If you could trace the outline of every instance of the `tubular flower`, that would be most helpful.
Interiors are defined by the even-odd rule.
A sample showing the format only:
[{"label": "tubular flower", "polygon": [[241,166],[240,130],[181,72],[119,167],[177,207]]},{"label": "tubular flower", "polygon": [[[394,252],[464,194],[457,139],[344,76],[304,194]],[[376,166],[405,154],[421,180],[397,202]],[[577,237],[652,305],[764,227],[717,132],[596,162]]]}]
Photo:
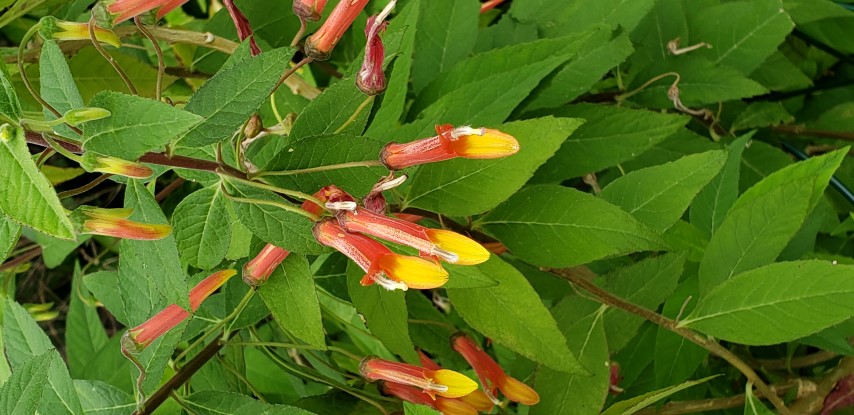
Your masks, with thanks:
[{"label": "tubular flower", "polygon": [[293,10],[296,15],[308,21],[319,21],[328,0],[293,0]]},{"label": "tubular flower", "polygon": [[[475,391],[458,399],[470,407],[475,409],[477,411],[488,412],[495,406],[487,394],[480,390],[475,390]],[[426,368],[432,370],[440,370],[441,367],[420,350],[418,352],[421,365]]]},{"label": "tubular flower", "polygon": [[[127,331],[121,339],[123,349],[135,352],[141,351],[155,340],[179,324],[190,316],[190,312],[175,304],[171,304],[145,322]],[[237,273],[234,269],[226,269],[210,275],[190,290],[189,297],[191,312],[197,311],[203,301]]]},{"label": "tubular flower", "polygon": [[383,70],[383,62],[385,55],[384,47],[380,35],[385,29],[387,25],[386,19],[396,4],[396,0],[391,0],[385,8],[377,15],[369,17],[365,31],[367,41],[365,49],[363,62],[359,71],[356,77],[356,85],[363,92],[368,95],[376,95],[383,92],[386,88],[386,79]]},{"label": "tubular flower", "polygon": [[450,125],[436,125],[436,136],[401,144],[397,143],[389,143],[382,150],[380,156],[381,161],[391,170],[398,170],[420,164],[435,162],[461,157],[472,159],[490,159],[506,157],[517,153],[520,147],[518,142],[514,137],[494,129],[480,128],[473,128],[465,126],[455,128]]},{"label": "tubular flower", "polygon": [[289,256],[289,251],[283,249],[268,243],[259,253],[256,257],[244,265],[242,279],[249,285],[255,287],[262,285],[269,277],[277,266]]},{"label": "tubular flower", "polygon": [[81,167],[90,172],[97,172],[118,175],[138,179],[147,179],[153,175],[153,170],[142,164],[121,159],[115,157],[98,155],[87,151],[82,157]]},{"label": "tubular flower", "polygon": [[538,404],[540,398],[535,390],[516,379],[506,374],[500,366],[469,337],[461,333],[454,336],[451,341],[453,349],[462,355],[475,371],[485,391],[492,397],[496,397],[496,390],[500,390],[504,396],[513,401],[528,405]]},{"label": "tubular flower", "polygon": [[[59,20],[52,16],[45,16],[40,20],[41,27],[39,32],[44,39],[68,40],[89,40],[90,38],[88,23],[82,23]],[[108,44],[117,48],[122,46],[119,37],[111,31],[100,27],[96,25],[94,30],[96,39],[100,42]]]},{"label": "tubular flower", "polygon": [[381,380],[416,387],[435,401],[437,395],[447,398],[457,398],[467,395],[477,389],[477,383],[457,372],[445,369],[431,370],[418,366],[402,363],[389,361],[369,356],[360,363],[360,371],[363,377],[369,380]]},{"label": "tubular flower", "polygon": [[463,265],[470,265],[482,263],[489,259],[490,253],[477,242],[469,238],[451,231],[427,228],[410,222],[375,213],[364,208],[358,208],[352,211],[339,212],[338,217],[342,227],[349,232],[356,232],[366,234],[418,249],[423,254],[437,257],[447,262]]},{"label": "tubular flower", "polygon": [[171,226],[158,224],[146,224],[133,221],[127,219],[132,212],[132,209],[107,209],[84,206],[78,209],[82,216],[77,214],[77,219],[82,220],[81,233],[101,235],[127,239],[144,240],[155,240],[164,238],[170,234],[172,230]]},{"label": "tubular flower", "polygon": [[169,12],[179,7],[189,0],[108,0],[103,2],[106,6],[106,10],[110,15],[112,23],[116,24],[152,10],[157,9],[156,18],[159,19]]},{"label": "tubular flower", "polygon": [[316,60],[325,60],[329,58],[334,47],[356,18],[366,5],[369,0],[341,0],[336,6],[330,15],[318,31],[311,35],[305,42],[305,51],[306,55]]},{"label": "tubular flower", "polygon": [[[335,210],[344,210],[355,209],[357,204],[354,198],[350,195],[334,185],[328,185],[316,192],[313,196],[328,208]],[[310,200],[305,200],[301,206],[302,209],[319,216],[323,213],[323,208]]]},{"label": "tubular flower", "polygon": [[403,400],[418,404],[427,406],[440,411],[444,415],[477,415],[477,410],[462,401],[463,398],[455,399],[451,399],[438,396],[433,400],[425,393],[415,387],[405,385],[392,382],[383,382],[382,391],[386,394],[398,397]]},{"label": "tubular flower", "polygon": [[364,286],[378,284],[387,290],[426,289],[436,288],[444,285],[448,278],[448,273],[436,263],[422,258],[395,254],[389,248],[374,240],[362,235],[350,233],[341,228],[335,219],[328,219],[315,223],[314,234],[319,243],[336,249],[357,263],[367,273],[360,282]]}]

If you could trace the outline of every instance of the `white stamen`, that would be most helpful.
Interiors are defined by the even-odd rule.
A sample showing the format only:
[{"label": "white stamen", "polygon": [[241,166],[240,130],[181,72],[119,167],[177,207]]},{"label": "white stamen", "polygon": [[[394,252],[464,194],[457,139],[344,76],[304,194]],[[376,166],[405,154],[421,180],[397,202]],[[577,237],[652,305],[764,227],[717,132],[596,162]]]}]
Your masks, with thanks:
[{"label": "white stamen", "polygon": [[468,126],[462,126],[456,128],[450,132],[451,138],[455,140],[461,137],[465,136],[474,135],[483,136],[485,133],[485,128],[479,128],[475,129]]},{"label": "white stamen", "polygon": [[380,272],[372,276],[374,282],[387,290],[392,291],[398,289],[404,291],[408,291],[408,286],[404,283],[399,281],[395,281],[387,277],[384,273]]},{"label": "white stamen", "polygon": [[383,10],[378,14],[376,18],[376,22],[380,23],[384,21],[395,7],[397,0],[391,0]]},{"label": "white stamen", "polygon": [[330,210],[336,211],[339,210],[354,211],[358,206],[356,202],[350,201],[343,201],[339,202],[326,202],[325,207]]},{"label": "white stamen", "polygon": [[445,261],[451,263],[455,263],[459,261],[459,256],[456,254],[442,249],[434,245],[431,247],[430,254],[436,256]]},{"label": "white stamen", "polygon": [[372,193],[376,192],[380,192],[392,189],[399,186],[408,179],[408,175],[402,175],[398,177],[391,180],[380,182],[376,184],[372,190]]},{"label": "white stamen", "polygon": [[427,385],[426,389],[438,392],[443,393],[448,391],[449,387],[445,385],[429,382]]}]

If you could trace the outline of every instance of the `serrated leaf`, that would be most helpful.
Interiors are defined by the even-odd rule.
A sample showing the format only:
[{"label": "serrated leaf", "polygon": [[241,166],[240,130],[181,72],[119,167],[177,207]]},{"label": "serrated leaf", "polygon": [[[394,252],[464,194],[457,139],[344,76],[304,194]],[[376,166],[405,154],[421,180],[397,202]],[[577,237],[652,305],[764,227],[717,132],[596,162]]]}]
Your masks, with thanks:
[{"label": "serrated leaf", "polygon": [[851,9],[842,3],[822,1],[786,0],[783,3],[786,10],[797,25],[797,30],[802,31],[810,37],[831,47],[836,50],[845,54],[854,54],[854,41],[846,34],[849,27],[854,21],[854,14]]},{"label": "serrated leaf", "polygon": [[54,190],[45,177],[38,169],[28,150],[23,130],[16,128],[16,133],[7,141],[0,140],[0,163],[3,167],[0,171],[0,180],[3,184],[3,191],[4,195],[0,200],[0,210],[15,221],[47,234],[64,239],[74,239],[75,235],[73,227]]},{"label": "serrated leaf", "polygon": [[440,415],[441,413],[429,407],[424,405],[420,405],[409,402],[404,401],[403,403],[405,415]]},{"label": "serrated leaf", "polygon": [[4,414],[13,415],[31,415],[36,413],[45,388],[49,369],[56,355],[51,351],[47,351],[22,364],[0,388],[0,409]]},{"label": "serrated leaf", "polygon": [[731,2],[712,7],[704,8],[689,21],[692,39],[709,43],[712,47],[699,50],[693,53],[710,59],[716,64],[722,64],[736,69],[746,75],[753,71],[767,58],[774,53],[795,25],[784,11],[782,0],[749,0],[751,1]]},{"label": "serrated leaf", "polygon": [[692,203],[689,213],[690,222],[700,230],[708,237],[713,235],[738,197],[738,184],[742,153],[748,141],[754,133],[748,133],[738,138],[729,145],[727,158],[723,167],[716,177],[712,179],[706,187],[701,190]]},{"label": "serrated leaf", "polygon": [[0,263],[2,263],[8,256],[16,245],[21,233],[21,227],[19,224],[4,216],[0,216]]},{"label": "serrated leaf", "polygon": [[570,106],[556,112],[559,116],[576,117],[586,120],[562,145],[552,158],[538,170],[534,178],[535,182],[557,182],[600,170],[634,158],[676,132],[688,122],[688,118],[681,116],[608,106],[583,104]]},{"label": "serrated leaf", "polygon": [[83,286],[79,266],[75,263],[75,270],[72,282],[71,296],[66,321],[65,339],[68,364],[69,370],[73,376],[79,378],[84,372],[87,365],[97,355],[98,351],[108,343],[108,338],[88,290]]},{"label": "serrated leaf", "polygon": [[[120,245],[120,257],[118,269],[120,298],[128,321],[121,322],[130,327],[140,324],[169,304],[176,304],[189,309],[187,276],[181,265],[176,242],[173,234],[162,239],[153,241],[122,239]],[[124,206],[133,209],[130,220],[153,224],[166,224],[168,221],[153,196],[139,180],[132,180],[126,185]]]},{"label": "serrated leaf", "polygon": [[354,306],[363,317],[371,332],[375,337],[382,341],[384,345],[410,363],[417,363],[419,359],[409,335],[408,315],[404,292],[396,290],[388,291],[376,284],[369,286],[361,286],[359,282],[365,273],[353,263],[348,263],[346,278],[350,296]]},{"label": "serrated leaf", "polygon": [[47,376],[47,384],[39,404],[39,413],[48,414],[83,415],[83,410],[65,363],[56,350],[51,350],[52,357]]},{"label": "serrated leaf", "polygon": [[83,410],[88,415],[125,415],[135,410],[136,404],[131,396],[123,391],[103,382],[92,380],[75,380],[73,382],[75,389],[80,399]]},{"label": "serrated leaf", "polygon": [[[653,369],[656,387],[662,387],[682,382],[690,378],[710,352],[685,338],[662,327],[656,327]],[[662,309],[662,314],[673,319],[681,318],[680,313],[689,313],[695,308],[699,294],[698,278],[694,275],[681,282],[674,293],[666,299]]]},{"label": "serrated leaf", "polygon": [[599,196],[633,215],[640,221],[656,231],[664,231],[678,221],[697,193],[711,180],[715,177],[723,166],[726,159],[726,153],[722,151],[713,151],[686,156],[676,161],[631,172],[612,182],[602,190]]},{"label": "serrated leaf", "polygon": [[448,271],[449,275],[448,281],[443,288],[471,288],[490,287],[498,285],[498,282],[493,279],[483,272],[477,267],[462,265],[444,264],[444,268]]},{"label": "serrated leaf", "polygon": [[4,121],[17,122],[22,118],[22,110],[14,87],[11,82],[7,77],[6,71],[0,70],[0,116]]},{"label": "serrated leaf", "polygon": [[535,265],[555,267],[567,267],[586,263],[598,259],[640,251],[664,249],[663,242],[659,236],[626,212],[594,196],[569,188],[552,185],[529,186],[513,196],[507,201],[477,221],[475,225],[504,243],[515,255]]},{"label": "serrated leaf", "polygon": [[5,353],[14,372],[31,359],[53,349],[53,345],[48,337],[26,310],[18,303],[10,299],[5,299],[3,314],[3,328],[2,332],[5,345]]},{"label": "serrated leaf", "polygon": [[805,219],[823,193],[832,174],[842,161],[842,149],[834,152],[786,167],[770,175],[746,191],[734,204],[716,232],[710,240],[700,265],[699,273],[701,293],[707,293],[714,287],[737,273],[772,262],[783,250],[800,228]]},{"label": "serrated leaf", "polygon": [[736,131],[747,129],[773,126],[794,121],[794,117],[788,112],[781,102],[758,102],[750,104],[744,111],[742,111],[732,123],[731,130]]},{"label": "serrated leaf", "polygon": [[433,0],[422,2],[417,24],[418,29],[415,35],[416,64],[412,68],[412,78],[413,90],[418,94],[437,76],[465,58],[473,48],[477,37],[479,8],[478,4],[464,3],[458,3],[453,0]]},{"label": "serrated leaf", "polygon": [[683,390],[703,383],[720,375],[715,375],[693,381],[689,381],[678,385],[665,388],[654,391],[623,401],[618,402],[614,404],[601,414],[603,415],[631,415],[657,402],[666,398],[671,395]]},{"label": "serrated leaf", "polygon": [[854,313],[854,266],[844,265],[815,260],[774,263],[744,272],[718,285],[705,296],[693,313],[679,323],[679,327],[688,327],[724,340],[750,345],[768,345],[786,342],[814,333],[850,318]]},{"label": "serrated leaf", "polygon": [[[83,107],[84,103],[72,76],[64,55],[55,40],[47,39],[42,46],[41,52],[39,56],[39,80],[41,97],[61,114],[65,114],[68,110]],[[78,138],[79,134],[64,124],[52,127],[54,131],[63,136],[71,138]],[[43,112],[46,120],[53,120],[57,117],[49,110],[45,108]]]},{"label": "serrated leaf", "polygon": [[563,302],[551,310],[566,337],[569,348],[578,358],[579,362],[592,372],[592,376],[578,375],[571,375],[548,368],[541,368],[536,377],[536,388],[541,398],[538,404],[530,408],[530,415],[574,414],[581,415],[597,415],[608,393],[610,376],[608,347],[603,324],[604,305],[598,311],[579,319],[569,302]]},{"label": "serrated leaf", "polygon": [[755,70],[750,74],[750,78],[756,81],[769,90],[778,91],[786,91],[810,87],[813,83],[812,79],[806,75],[802,69],[797,66],[785,55],[778,50],[767,59]]},{"label": "serrated leaf", "polygon": [[161,149],[168,143],[202,122],[203,118],[191,113],[154,100],[110,91],[106,91],[96,94],[88,104],[92,107],[104,108],[112,113],[110,117],[83,123],[83,147],[87,150],[128,160],[135,160],[146,152]]},{"label": "serrated leaf", "polygon": [[311,345],[321,349],[325,349],[325,338],[320,307],[313,278],[308,262],[303,255],[290,254],[273,272],[269,279],[259,290],[260,294],[273,316],[282,328]]},{"label": "serrated leaf", "polygon": [[285,405],[273,405],[260,402],[248,396],[230,392],[214,391],[203,391],[194,393],[186,398],[186,402],[190,408],[200,415],[248,414],[261,415],[311,415],[314,413],[296,407]]},{"label": "serrated leaf", "polygon": [[554,319],[542,303],[538,295],[520,272],[496,256],[492,256],[490,260],[478,266],[480,270],[499,282],[498,286],[486,288],[462,289],[447,289],[451,302],[464,320],[475,329],[496,342],[530,359],[562,372],[572,374],[589,375],[566,345],[566,340],[558,328]]},{"label": "serrated leaf", "polygon": [[174,230],[174,235],[181,258],[196,268],[205,269],[211,269],[222,261],[228,249],[231,237],[230,215],[228,211],[229,201],[225,199],[218,187],[201,189],[191,194],[182,200],[174,210],[171,220]]},{"label": "serrated leaf", "polygon": [[295,121],[290,136],[295,140],[317,136],[344,133],[352,135],[359,135],[366,125],[374,98],[373,96],[367,96],[356,87],[354,77],[348,77],[333,84],[308,104]]},{"label": "serrated leaf", "polygon": [[289,251],[304,254],[317,254],[326,251],[314,238],[312,232],[313,222],[305,216],[274,206],[262,203],[265,201],[291,205],[289,202],[269,191],[243,185],[238,185],[229,182],[226,189],[232,196],[247,199],[262,201],[261,203],[241,201],[233,201],[233,206],[239,220],[255,235],[266,242],[273,244]]},{"label": "serrated leaf", "polygon": [[[98,93],[104,91],[120,91],[125,93],[129,92],[124,82],[108,61],[102,57],[95,48],[82,48],[67,62],[84,102],[88,102]],[[128,76],[142,97],[153,98],[156,81],[157,68],[148,63],[144,63],[131,54],[117,53],[111,53],[112,57]],[[164,74],[163,85],[169,85],[179,78],[168,74]]]},{"label": "serrated leaf", "polygon": [[342,135],[327,135],[297,140],[289,141],[282,146],[282,150],[269,162],[265,169],[269,171],[292,171],[298,174],[280,174],[264,176],[265,180],[280,187],[298,190],[312,194],[327,185],[333,184],[356,196],[362,196],[368,193],[373,185],[380,178],[387,175],[388,169],[382,166],[355,166],[326,170],[322,167],[338,164],[356,163],[378,161],[380,152],[385,143],[373,139],[346,134]]},{"label": "serrated leaf", "polygon": [[286,68],[294,52],[294,48],[281,48],[267,51],[257,56],[240,62],[218,73],[208,80],[190,99],[184,108],[187,111],[203,117],[204,121],[176,140],[182,147],[200,147],[219,142],[228,138],[238,130],[253,112],[257,110],[268,97]]},{"label": "serrated leaf", "polygon": [[404,206],[414,206],[445,214],[462,216],[480,213],[495,207],[523,186],[531,177],[536,169],[552,155],[564,139],[582,123],[576,119],[546,117],[503,124],[498,129],[515,137],[520,142],[520,149],[517,154],[503,159],[479,160],[457,159],[423,166],[415,172],[410,180],[412,184],[403,202]]},{"label": "serrated leaf", "polygon": [[583,0],[573,0],[559,3],[546,0],[535,0],[511,5],[510,14],[522,21],[529,21],[538,23],[542,35],[552,37],[563,34],[586,30],[597,25],[605,25],[612,28],[622,27],[627,31],[631,31],[651,8],[653,4],[652,0],[633,1],[629,0],[607,0],[594,3],[590,3]]}]

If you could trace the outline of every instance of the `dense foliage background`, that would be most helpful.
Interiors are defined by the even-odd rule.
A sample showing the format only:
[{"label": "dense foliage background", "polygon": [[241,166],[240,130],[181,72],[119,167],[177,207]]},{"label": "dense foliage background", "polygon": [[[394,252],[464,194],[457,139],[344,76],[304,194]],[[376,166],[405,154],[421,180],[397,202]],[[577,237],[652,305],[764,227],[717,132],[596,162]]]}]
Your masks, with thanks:
[{"label": "dense foliage background", "polygon": [[[854,405],[854,169],[848,145],[854,138],[854,4],[849,0],[504,0],[399,0],[384,32],[386,91],[368,97],[353,82],[364,58],[366,25],[387,3],[371,0],[325,61],[306,61],[290,0],[147,2],[176,8],[157,21],[153,11],[101,34],[97,49],[86,30],[63,29],[57,21],[91,22],[93,0],[0,0],[3,67],[0,82],[0,294],[2,298],[0,410],[3,414],[386,414],[429,415],[432,409],[388,396],[360,375],[359,360],[368,355],[418,364],[420,349],[442,366],[478,378],[448,340],[464,331],[509,374],[538,391],[540,403],[529,406],[502,399],[488,414],[831,414]],[[446,265],[450,281],[436,290],[391,291],[358,284],[364,272],[344,256],[316,242],[302,202],[324,186],[335,185],[361,199],[390,171],[378,161],[383,145],[434,136],[436,124],[495,128],[518,139],[518,154],[489,160],[456,159],[406,168],[407,182],[384,193],[390,212],[432,228],[449,229],[479,241],[493,253],[488,261],[476,266]],[[118,239],[95,231],[83,206],[132,209],[132,223],[171,225],[171,235],[157,240]],[[122,348],[122,334],[166,309],[192,315],[138,353]],[[244,283],[241,269],[269,243],[291,252],[257,290]],[[101,156],[143,163],[155,173],[145,180],[98,173]],[[239,272],[199,306],[188,301],[189,289],[214,272],[232,269]],[[316,32],[322,21],[309,23],[305,34]]]}]

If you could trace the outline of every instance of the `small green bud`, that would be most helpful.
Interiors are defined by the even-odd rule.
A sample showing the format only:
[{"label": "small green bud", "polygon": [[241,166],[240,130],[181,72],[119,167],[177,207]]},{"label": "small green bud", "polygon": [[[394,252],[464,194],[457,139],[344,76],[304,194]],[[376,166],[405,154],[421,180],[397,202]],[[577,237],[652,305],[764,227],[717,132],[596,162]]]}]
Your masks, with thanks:
[{"label": "small green bud", "polygon": [[102,108],[91,107],[89,108],[84,108],[72,109],[66,112],[63,117],[64,122],[69,125],[76,126],[84,122],[96,120],[111,116],[111,112]]},{"label": "small green bud", "polygon": [[7,123],[0,126],[0,141],[5,142],[9,142],[16,135],[16,131],[15,127]]}]

